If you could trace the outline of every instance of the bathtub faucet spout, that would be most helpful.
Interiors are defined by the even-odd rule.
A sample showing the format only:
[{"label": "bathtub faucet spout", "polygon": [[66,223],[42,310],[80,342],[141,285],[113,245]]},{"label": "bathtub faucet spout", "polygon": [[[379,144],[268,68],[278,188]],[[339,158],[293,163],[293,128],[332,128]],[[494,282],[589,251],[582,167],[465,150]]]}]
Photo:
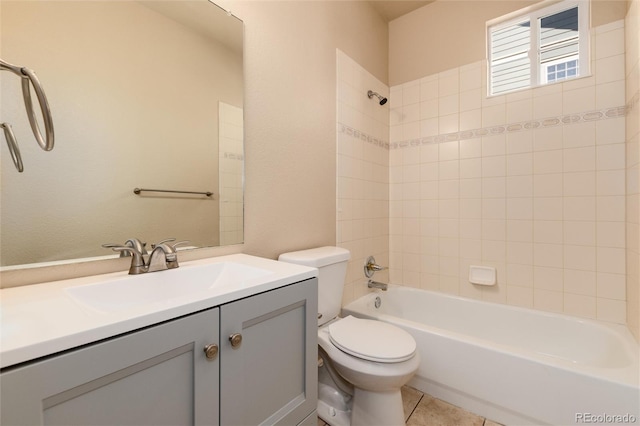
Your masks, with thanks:
[{"label": "bathtub faucet spout", "polygon": [[384,291],[387,291],[388,287],[388,284],[380,282],[375,281],[373,280],[369,280],[368,283],[368,288],[375,288],[380,289]]}]

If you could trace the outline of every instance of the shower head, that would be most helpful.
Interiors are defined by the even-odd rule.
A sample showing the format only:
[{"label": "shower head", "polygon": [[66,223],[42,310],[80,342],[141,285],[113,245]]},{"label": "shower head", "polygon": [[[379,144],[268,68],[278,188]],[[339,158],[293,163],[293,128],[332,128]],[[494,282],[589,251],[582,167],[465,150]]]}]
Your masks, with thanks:
[{"label": "shower head", "polygon": [[382,105],[386,104],[388,100],[387,98],[382,96],[376,92],[369,90],[367,93],[367,94],[370,99],[374,96],[378,98],[379,100],[379,104]]}]

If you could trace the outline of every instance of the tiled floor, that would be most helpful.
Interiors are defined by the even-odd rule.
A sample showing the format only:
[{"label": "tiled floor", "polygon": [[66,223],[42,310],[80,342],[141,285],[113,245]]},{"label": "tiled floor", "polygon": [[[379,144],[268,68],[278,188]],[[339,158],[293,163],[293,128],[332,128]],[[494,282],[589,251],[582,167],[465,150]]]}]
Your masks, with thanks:
[{"label": "tiled floor", "polygon": [[[476,415],[423,393],[411,387],[405,386],[402,390],[402,394],[404,406],[405,418],[407,426],[501,426],[500,424]],[[327,424],[318,418],[318,426],[324,426]]]}]

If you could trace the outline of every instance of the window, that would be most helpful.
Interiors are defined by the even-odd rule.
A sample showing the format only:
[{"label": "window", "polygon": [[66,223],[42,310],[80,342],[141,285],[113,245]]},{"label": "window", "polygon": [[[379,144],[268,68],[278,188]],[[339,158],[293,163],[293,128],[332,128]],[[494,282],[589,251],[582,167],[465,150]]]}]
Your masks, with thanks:
[{"label": "window", "polygon": [[588,0],[579,1],[564,1],[545,8],[518,14],[496,23],[488,23],[488,30],[489,95],[495,95],[578,77],[587,74],[589,61],[588,57],[589,45],[588,22]]},{"label": "window", "polygon": [[567,61],[566,58],[552,63],[543,64],[543,77],[545,77],[542,83],[551,83],[579,76],[578,59],[574,59]]}]

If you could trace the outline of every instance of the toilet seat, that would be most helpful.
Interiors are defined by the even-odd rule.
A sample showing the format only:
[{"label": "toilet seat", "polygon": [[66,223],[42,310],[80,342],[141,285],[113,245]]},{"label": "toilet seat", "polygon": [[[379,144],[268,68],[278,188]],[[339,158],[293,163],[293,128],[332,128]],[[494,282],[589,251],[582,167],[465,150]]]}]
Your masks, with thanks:
[{"label": "toilet seat", "polygon": [[342,351],[358,358],[381,363],[398,363],[411,359],[416,353],[416,342],[409,333],[393,325],[381,321],[361,319],[352,316],[348,316],[329,325],[328,330],[329,338],[332,344]]}]

